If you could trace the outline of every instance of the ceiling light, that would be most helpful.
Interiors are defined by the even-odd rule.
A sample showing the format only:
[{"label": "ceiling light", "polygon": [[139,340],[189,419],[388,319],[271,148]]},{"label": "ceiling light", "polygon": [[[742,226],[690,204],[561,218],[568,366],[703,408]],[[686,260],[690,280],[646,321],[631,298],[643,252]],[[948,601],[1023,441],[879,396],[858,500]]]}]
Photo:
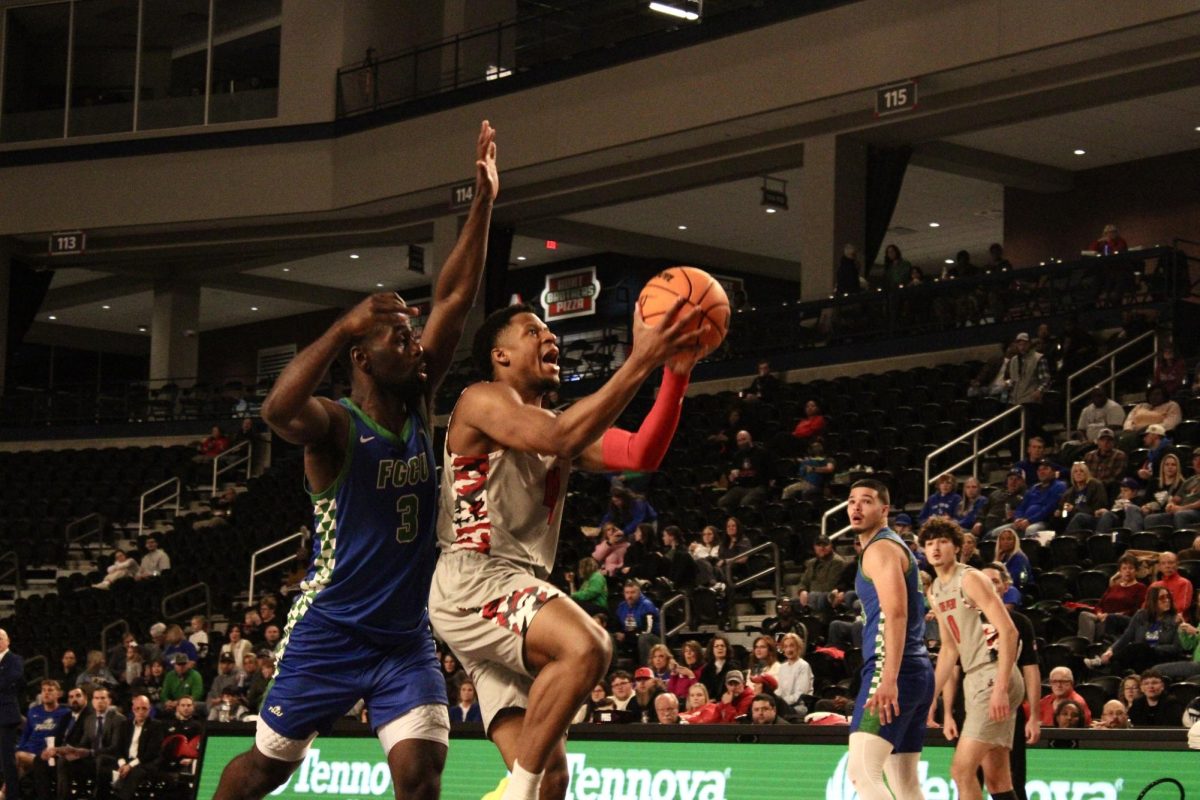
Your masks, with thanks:
[{"label": "ceiling light", "polygon": [[354,253],[356,254],[350,254],[349,257],[351,259],[358,259],[360,258],[359,254]]},{"label": "ceiling light", "polygon": [[106,304],[101,306],[103,310],[107,310],[111,309],[111,306]]},{"label": "ceiling light", "polygon": [[527,257],[523,256],[518,256],[517,259],[517,261],[523,261],[527,260]]},{"label": "ceiling light", "polygon": [[375,284],[377,288],[382,288],[384,287],[384,283],[380,282],[378,282]]},{"label": "ceiling light", "polygon": [[250,309],[252,311],[258,311],[259,309],[259,307],[255,306],[251,306]]},{"label": "ceiling light", "polygon": [[930,222],[928,227],[934,228],[938,228],[940,227],[940,223],[936,222]]},{"label": "ceiling light", "polygon": [[768,214],[773,214],[777,213],[777,209],[772,207],[769,207],[764,210]]},{"label": "ceiling light", "polygon": [[290,272],[290,268],[286,267],[283,267],[282,270],[284,272]]},{"label": "ceiling light", "polygon": [[138,332],[139,332],[143,333],[148,332],[148,326],[144,325],[139,325],[137,328]]},{"label": "ceiling light", "polygon": [[[649,8],[653,11],[689,21],[694,21],[699,20],[702,0],[682,0],[683,7],[662,2],[649,2]],[[677,4],[681,0],[676,0]]]},{"label": "ceiling light", "polygon": [[48,319],[51,320],[56,320],[57,318],[58,317],[52,314],[50,315],[48,315]]},{"label": "ceiling light", "polygon": [[1078,148],[1074,150],[1073,149],[1073,154],[1077,156],[1082,156],[1086,154],[1086,150]]},{"label": "ceiling light", "polygon": [[682,231],[688,229],[688,225],[678,225],[677,228]]},{"label": "ceiling light", "polygon": [[954,264],[955,260],[951,258],[948,258],[944,260],[946,264]]}]

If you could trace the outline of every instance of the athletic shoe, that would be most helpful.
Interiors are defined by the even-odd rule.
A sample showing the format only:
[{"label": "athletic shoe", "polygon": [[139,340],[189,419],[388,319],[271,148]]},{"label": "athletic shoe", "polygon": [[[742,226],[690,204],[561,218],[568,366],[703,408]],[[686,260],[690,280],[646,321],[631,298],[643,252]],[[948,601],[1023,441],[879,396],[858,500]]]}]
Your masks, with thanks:
[{"label": "athletic shoe", "polygon": [[501,779],[496,788],[482,797],[481,800],[500,800],[505,792],[509,779],[507,775]]}]

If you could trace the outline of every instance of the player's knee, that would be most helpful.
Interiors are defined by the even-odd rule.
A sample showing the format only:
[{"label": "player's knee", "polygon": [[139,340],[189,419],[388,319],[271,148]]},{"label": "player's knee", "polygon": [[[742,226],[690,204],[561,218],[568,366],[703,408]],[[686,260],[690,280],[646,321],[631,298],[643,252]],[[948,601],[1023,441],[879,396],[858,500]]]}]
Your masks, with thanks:
[{"label": "player's knee", "polygon": [[587,674],[592,682],[599,680],[606,672],[612,656],[612,645],[610,636],[597,625],[589,624],[573,632],[569,641],[564,643],[560,658],[576,667],[580,674]]},{"label": "player's knee", "polygon": [[408,769],[394,779],[394,793],[397,800],[436,800],[440,797],[441,781],[440,771],[432,770]]}]

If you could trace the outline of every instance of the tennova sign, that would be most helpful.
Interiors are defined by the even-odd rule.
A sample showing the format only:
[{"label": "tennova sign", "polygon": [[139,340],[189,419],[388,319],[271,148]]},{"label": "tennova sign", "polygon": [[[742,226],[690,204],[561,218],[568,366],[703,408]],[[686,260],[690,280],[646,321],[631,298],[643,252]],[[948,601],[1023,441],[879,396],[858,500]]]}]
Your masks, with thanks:
[{"label": "tennova sign", "polygon": [[655,770],[608,765],[599,768],[587,765],[587,755],[582,753],[567,753],[570,781],[565,800],[606,800],[618,798],[633,800],[725,800],[727,783],[733,769],[715,770],[663,769]]},{"label": "tennova sign", "polygon": [[596,275],[595,266],[565,272],[546,275],[545,288],[540,297],[541,304],[545,310],[545,322],[596,314],[596,303],[601,287]]}]

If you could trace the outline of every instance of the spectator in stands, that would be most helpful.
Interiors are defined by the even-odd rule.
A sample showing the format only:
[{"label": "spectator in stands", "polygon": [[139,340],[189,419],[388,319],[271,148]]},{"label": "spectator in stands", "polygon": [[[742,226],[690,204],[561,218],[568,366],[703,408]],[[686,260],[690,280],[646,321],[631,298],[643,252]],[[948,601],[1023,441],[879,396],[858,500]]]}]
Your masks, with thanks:
[{"label": "spectator in stands", "polygon": [[675,696],[669,693],[662,693],[655,698],[654,703],[654,707],[655,719],[658,724],[670,725],[683,724],[679,715],[679,701]]},{"label": "spectator in stands", "polygon": [[608,589],[604,573],[600,571],[599,564],[594,558],[586,556],[578,561],[577,572],[567,572],[565,576],[571,592],[571,596],[590,616],[607,611]]},{"label": "spectator in stands", "polygon": [[616,650],[627,657],[635,658],[638,663],[645,663],[648,659],[650,648],[659,641],[661,633],[659,622],[659,611],[655,604],[642,594],[640,584],[635,580],[626,580],[623,589],[623,600],[617,607],[612,621],[613,635],[616,642]]},{"label": "spectator in stands", "polygon": [[984,271],[988,273],[996,271],[1004,271],[1012,268],[1011,264],[1004,254],[1003,247],[1000,243],[992,243],[988,249],[989,258],[984,267]]},{"label": "spectator in stands", "polygon": [[160,549],[160,543],[157,536],[151,535],[145,540],[146,553],[143,557],[136,578],[142,580],[159,576],[163,572],[171,568],[171,564],[169,556],[166,552]]},{"label": "spectator in stands", "polygon": [[165,676],[159,704],[160,710],[173,714],[181,698],[189,695],[197,703],[202,702],[204,697],[203,679],[198,671],[194,669],[186,653],[179,652],[172,655],[172,671]]},{"label": "spectator in stands", "polygon": [[774,639],[770,636],[760,635],[754,639],[746,673],[748,678],[764,675],[777,676],[780,667]]},{"label": "spectator in stands", "polygon": [[616,523],[608,522],[603,524],[602,529],[603,541],[597,544],[592,553],[592,557],[600,566],[601,571],[607,576],[612,577],[617,576],[624,565],[625,554],[630,545],[623,530]]},{"label": "spectator in stands", "polygon": [[1096,435],[1096,448],[1087,453],[1084,457],[1084,462],[1094,477],[1107,486],[1111,486],[1120,480],[1125,473],[1127,464],[1127,454],[1115,446],[1116,442],[1112,429],[1107,428],[1101,428]]},{"label": "spectator in stands", "polygon": [[1181,726],[1183,706],[1165,693],[1166,687],[1164,677],[1153,668],[1141,673],[1141,686],[1142,696],[1132,703],[1129,710],[1129,720],[1135,728],[1161,727],[1172,728]]},{"label": "spectator in stands", "polygon": [[808,710],[802,696],[814,694],[814,677],[811,667],[803,657],[805,650],[805,640],[795,633],[784,634],[780,644],[784,657],[775,676],[778,681],[777,695],[792,711],[796,717],[802,719]]},{"label": "spectator in stands", "polygon": [[107,667],[103,653],[98,650],[88,651],[85,670],[77,677],[77,685],[82,686],[89,684],[93,686],[103,686],[110,689],[118,684],[115,677]]},{"label": "spectator in stands", "polygon": [[812,398],[805,402],[804,412],[805,416],[798,421],[792,432],[793,437],[805,442],[821,437],[826,429],[827,421],[821,410],[818,402]]},{"label": "spectator in stands", "polygon": [[1166,343],[1155,360],[1152,383],[1161,386],[1168,397],[1174,396],[1186,386],[1188,370],[1184,359],[1176,355],[1173,344]]},{"label": "spectator in stands", "polygon": [[[55,746],[44,749],[34,772],[39,800],[50,798],[49,773],[56,772],[57,788],[56,797],[63,800],[70,796],[69,791],[72,782],[95,778],[95,764],[90,754],[95,726],[91,701],[85,689],[72,686],[67,693],[67,714],[61,720],[54,734]],[[51,767],[49,761],[52,757],[58,763]]]},{"label": "spectator in stands", "polygon": [[281,627],[273,622],[265,626],[263,630],[263,648],[272,653],[274,653],[278,646],[282,635]]},{"label": "spectator in stands", "polygon": [[1122,678],[1121,687],[1118,694],[1118,698],[1123,704],[1127,710],[1132,707],[1133,702],[1142,696],[1141,687],[1141,676],[1136,673],[1132,673]]},{"label": "spectator in stands", "polygon": [[458,689],[463,680],[466,680],[468,676],[458,660],[453,653],[447,651],[440,655],[439,662],[444,680],[446,685],[448,702],[452,702],[458,695]]},{"label": "spectator in stands", "polygon": [[244,697],[248,696],[250,689],[256,678],[259,672],[259,660],[257,655],[253,652],[247,652],[243,657],[238,674],[238,686],[239,694]]},{"label": "spectator in stands", "polygon": [[1006,371],[1006,383],[1011,404],[1025,406],[1026,431],[1041,433],[1042,403],[1044,392],[1050,387],[1051,375],[1046,357],[1032,349],[1030,335],[1023,332],[1017,335],[1015,340],[1017,352],[1009,362]]},{"label": "spectator in stands", "polygon": [[[1053,728],[1085,728],[1090,727],[1090,712],[1084,702],[1073,700],[1065,700],[1057,704],[1054,715]],[[1061,740],[1051,741],[1051,745],[1055,747],[1055,741],[1061,742]],[[1061,743],[1057,746],[1066,746]],[[1073,741],[1071,746],[1076,746]]]},{"label": "spectator in stands", "polygon": [[769,694],[755,694],[752,700],[750,720],[752,724],[779,725],[791,724],[782,717],[778,716],[774,698]]},{"label": "spectator in stands", "polygon": [[656,523],[658,515],[645,498],[615,480],[610,489],[610,503],[601,520],[601,527],[610,522],[620,528],[627,537],[631,537],[638,526],[644,523]]},{"label": "spectator in stands", "polygon": [[208,621],[206,617],[202,615],[194,615],[190,621],[190,630],[187,638],[196,649],[198,656],[198,660],[203,660],[207,658],[209,646]]},{"label": "spectator in stands", "polygon": [[750,543],[742,531],[740,520],[732,516],[726,519],[725,530],[725,536],[718,549],[718,558],[715,565],[718,572],[726,577],[737,576],[744,572],[747,559],[741,555],[750,549]]},{"label": "spectator in stands", "polygon": [[[63,690],[57,681],[50,679],[43,679],[40,685],[40,703],[35,703],[24,710],[25,720],[16,749],[15,757],[18,775],[23,776],[34,770],[38,758],[47,748],[47,736],[54,736],[62,726],[62,721],[71,715],[69,709],[59,703]],[[8,796],[12,796],[13,792],[9,791]]]},{"label": "spectator in stands", "polygon": [[1109,504],[1105,485],[1092,476],[1085,462],[1077,461],[1072,466],[1070,472],[1070,483],[1062,496],[1056,509],[1056,514],[1066,521],[1066,531],[1093,530],[1097,523],[1097,512],[1103,512]]},{"label": "spectator in stands", "polygon": [[135,641],[135,637],[131,631],[127,631],[121,636],[121,641],[113,645],[106,653],[107,664],[111,672],[118,677],[124,672],[126,657],[128,650],[128,644]]},{"label": "spectator in stands", "polygon": [[1165,504],[1162,512],[1151,514],[1144,520],[1148,529],[1160,525],[1169,525],[1177,529],[1193,527],[1200,523],[1200,446],[1192,451],[1193,475],[1184,482],[1178,494]]},{"label": "spectator in stands", "polygon": [[792,600],[787,595],[781,595],[776,601],[776,616],[764,618],[762,625],[763,633],[771,637],[777,642],[781,641],[783,636],[788,633],[806,634],[806,630],[803,624],[796,615]]},{"label": "spectator in stands", "polygon": [[777,399],[782,386],[781,382],[771,371],[769,361],[765,358],[759,360],[756,365],[756,375],[752,382],[741,394],[742,399],[751,402],[763,402],[770,403]]},{"label": "spectator in stands", "polygon": [[685,707],[685,711],[696,711],[709,704],[711,700],[706,688],[703,684],[696,684],[689,688]]},{"label": "spectator in stands", "polygon": [[648,662],[645,666],[649,667],[655,679],[665,688],[671,676],[671,666],[675,660],[671,651],[666,645],[656,644],[650,648]]},{"label": "spectator in stands", "polygon": [[1131,619],[1145,604],[1147,587],[1137,579],[1137,558],[1127,554],[1118,559],[1118,570],[1112,577],[1107,588],[1093,611],[1081,611],[1078,621],[1078,634],[1093,643],[1106,635],[1121,635],[1128,626]]},{"label": "spectator in stands", "polygon": [[[1132,509],[1126,508],[1126,526],[1135,531],[1144,529],[1144,515],[1163,512],[1175,497],[1180,496],[1183,489],[1184,482],[1181,464],[1175,453],[1165,453],[1160,460],[1157,477],[1152,478],[1145,488],[1144,495],[1147,501],[1139,509],[1140,513],[1131,513]],[[1139,478],[1144,474],[1145,468],[1137,470]]]},{"label": "spectator in stands", "polygon": [[728,640],[723,634],[715,634],[710,640],[707,649],[706,668],[700,679],[708,693],[709,698],[718,697],[724,691],[725,679],[731,670],[736,669],[736,665],[731,662],[731,648]]},{"label": "spectator in stands", "polygon": [[[102,687],[96,687],[92,693],[92,706],[95,713],[92,723],[94,727],[93,742],[93,753],[98,770],[106,757],[115,757],[118,751],[119,741],[121,729],[127,718],[112,704],[110,691]],[[97,774],[97,795],[110,785]]]},{"label": "spectator in stands", "polygon": [[[197,716],[197,706],[190,696],[180,698],[174,715],[164,720],[165,725],[163,753],[159,763],[160,770],[170,771],[188,767],[199,755],[199,751],[206,729],[203,715]],[[237,720],[237,711],[231,708],[230,716]]]},{"label": "spectator in stands", "polygon": [[640,711],[637,705],[636,697],[634,693],[632,676],[627,671],[617,670],[612,673],[610,679],[611,695],[608,699],[608,703],[614,709],[618,711],[636,712]]},{"label": "spectator in stands", "polygon": [[63,650],[60,659],[60,666],[52,671],[50,677],[56,680],[69,691],[70,687],[77,685],[77,679],[81,671],[78,666],[76,654],[73,649],[68,648]]},{"label": "spectator in stands", "polygon": [[[130,641],[126,646],[125,656],[121,660],[120,672],[114,672],[122,689],[129,689],[140,678],[144,671],[145,663],[141,649],[135,641]],[[130,696],[123,691],[124,696]]]},{"label": "spectator in stands", "polygon": [[572,723],[595,722],[594,713],[599,709],[611,708],[608,697],[609,691],[607,683],[603,679],[594,686],[586,701],[581,706]]},{"label": "spectator in stands", "polygon": [[750,432],[743,430],[737,433],[737,450],[732,454],[728,476],[729,487],[717,502],[718,506],[727,513],[731,513],[740,506],[757,506],[766,500],[771,478],[771,456],[764,447],[754,442]]},{"label": "spectator in stands", "polygon": [[222,651],[218,659],[218,666],[217,673],[213,678],[206,699],[209,709],[220,702],[225,690],[232,690],[236,693],[238,683],[237,664],[233,654],[227,651]]},{"label": "spectator in stands", "polygon": [[702,680],[707,668],[704,658],[704,648],[697,640],[687,640],[683,645],[681,650],[684,663],[680,664],[673,659],[670,662],[670,676],[667,681],[667,690],[676,696],[681,703],[685,700],[691,687]]},{"label": "spectator in stands", "polygon": [[634,530],[629,547],[625,553],[619,576],[627,578],[631,577],[639,580],[650,581],[662,573],[663,569],[661,556],[656,545],[654,526],[648,523],[643,523]]},{"label": "spectator in stands", "polygon": [[946,473],[939,476],[935,482],[937,491],[928,497],[918,517],[918,525],[922,525],[931,518],[938,517],[953,518],[962,503],[962,498],[955,490],[956,482],[952,474]]},{"label": "spectator in stands", "polygon": [[246,696],[247,706],[252,713],[258,713],[264,696],[275,674],[275,659],[271,654],[258,656],[258,667],[249,685]]},{"label": "spectator in stands", "polygon": [[[1124,431],[1120,443],[1123,449],[1130,450],[1135,447],[1139,437],[1151,431],[1153,426],[1159,426],[1153,431],[1160,436],[1164,436],[1176,428],[1182,420],[1182,410],[1178,403],[1170,399],[1163,387],[1156,384],[1148,387],[1145,401],[1134,406],[1129,412],[1122,425]],[[1153,446],[1146,442],[1147,447]]]},{"label": "spectator in stands", "polygon": [[261,636],[262,620],[257,610],[249,609],[244,612],[242,627],[243,637],[250,642],[252,646],[261,641]]},{"label": "spectator in stands", "polygon": [[1113,501],[1110,508],[1098,511],[1098,517],[1095,530],[1099,533],[1111,533],[1114,528],[1123,525],[1133,530],[1140,530],[1142,526],[1142,511],[1137,501],[1140,493],[1140,484],[1135,478],[1126,478],[1120,481],[1119,497]]},{"label": "spectator in stands", "polygon": [[1110,223],[1104,226],[1102,236],[1090,245],[1089,249],[1103,256],[1124,252],[1128,250],[1128,246],[1126,242],[1119,234],[1116,224]]},{"label": "spectator in stands", "polygon": [[1182,653],[1177,634],[1179,619],[1171,593],[1161,586],[1153,585],[1148,590],[1143,608],[1136,612],[1120,638],[1098,657],[1085,660],[1087,666],[1094,668],[1113,662],[1115,669],[1140,671],[1160,662],[1178,659]]},{"label": "spectator in stands", "polygon": [[1115,444],[1112,429],[1124,425],[1125,413],[1121,405],[1107,396],[1103,389],[1098,386],[1091,391],[1089,404],[1082,409],[1078,418],[1073,441],[1064,445],[1060,451],[1065,461],[1077,458],[1079,453],[1087,451],[1092,442],[1098,445],[1101,434],[1106,431]]},{"label": "spectator in stands", "polygon": [[918,265],[913,265],[909,273],[908,281],[905,285],[909,287],[913,287],[921,285],[924,281],[925,277],[923,270]]},{"label": "spectator in stands", "polygon": [[634,693],[639,711],[643,711],[643,722],[652,722],[654,702],[655,698],[666,692],[665,688],[656,676],[653,669],[643,666],[635,670],[633,678]]},{"label": "spectator in stands", "polygon": [[1168,550],[1160,553],[1157,561],[1158,579],[1150,584],[1150,588],[1162,587],[1169,591],[1172,597],[1174,607],[1184,619],[1189,617],[1194,595],[1194,588],[1190,580],[1181,574],[1178,570],[1178,559],[1176,555]]},{"label": "spectator in stands", "polygon": [[836,271],[835,290],[837,294],[857,294],[863,290],[862,279],[857,247],[853,244],[846,243],[843,248],[843,252]]},{"label": "spectator in stands", "polygon": [[152,703],[156,706],[161,702],[161,696],[164,679],[165,669],[161,660],[145,661],[142,677],[131,685],[132,694],[143,694],[150,698]]},{"label": "spectator in stands", "polygon": [[711,700],[707,691],[703,685],[697,684],[689,692],[686,708],[680,715],[682,722],[693,725],[712,724],[721,723],[719,704]]},{"label": "spectator in stands", "polygon": [[982,486],[978,478],[971,476],[963,481],[963,493],[959,504],[951,515],[963,530],[970,531],[987,503],[987,499],[982,494]]},{"label": "spectator in stands", "polygon": [[690,589],[697,585],[697,564],[686,549],[683,531],[677,526],[671,525],[664,528],[661,535],[663,550],[661,556],[665,572],[657,580],[672,592]]},{"label": "spectator in stands", "polygon": [[268,595],[261,598],[259,603],[258,610],[259,618],[262,626],[264,627],[272,623],[279,624],[277,609],[278,602],[273,595]]},{"label": "spectator in stands", "polygon": [[1180,563],[1191,560],[1200,560],[1200,534],[1198,534],[1190,547],[1180,551],[1177,555]]},{"label": "spectator in stands", "polygon": [[476,695],[474,683],[468,678],[462,681],[458,688],[458,692],[455,704],[450,709],[450,723],[482,722],[481,710]]},{"label": "spectator in stands", "polygon": [[1038,467],[1038,482],[1029,488],[1021,502],[1013,512],[1013,522],[991,533],[996,536],[1002,530],[1011,528],[1026,538],[1032,538],[1048,527],[1053,513],[1062,497],[1067,492],[1067,486],[1063,481],[1056,479],[1056,466],[1047,459],[1042,459]]},{"label": "spectator in stands", "polygon": [[1072,701],[1078,704],[1083,710],[1083,726],[1091,726],[1091,715],[1086,702],[1074,689],[1074,677],[1072,672],[1068,667],[1060,666],[1050,670],[1049,682],[1052,691],[1041,699],[1039,711],[1042,726],[1057,726],[1057,714],[1058,708],[1063,702]]},{"label": "spectator in stands", "polygon": [[120,580],[131,579],[136,575],[138,568],[138,562],[131,558],[121,549],[116,549],[114,553],[114,561],[107,567],[105,577],[99,582],[93,585],[93,588],[105,590],[110,588],[112,584]]},{"label": "spectator in stands", "polygon": [[1132,728],[1126,707],[1120,700],[1113,699],[1107,701],[1103,706],[1101,719],[1093,721],[1092,727],[1098,729],[1122,730]]},{"label": "spectator in stands", "polygon": [[902,286],[908,282],[912,267],[911,263],[904,259],[900,249],[894,244],[890,244],[885,248],[884,257],[884,283],[886,289],[894,289]]},{"label": "spectator in stands", "polygon": [[1013,519],[1013,510],[1020,505],[1024,495],[1025,485],[1024,472],[1015,466],[1007,473],[1004,487],[995,490],[989,494],[985,507],[970,530],[977,536],[993,531]]},{"label": "spectator in stands", "polygon": [[253,652],[253,644],[243,637],[242,626],[236,623],[229,625],[226,632],[227,640],[221,647],[221,654],[231,654],[236,668],[242,661],[245,654]]},{"label": "spectator in stands", "polygon": [[1200,675],[1200,632],[1197,627],[1186,621],[1180,621],[1177,631],[1178,642],[1182,652],[1182,657],[1177,660],[1166,662],[1156,665],[1154,669],[1172,680],[1190,680]]},{"label": "spectator in stands", "polygon": [[892,523],[892,529],[903,538],[905,534],[912,534],[913,523],[909,514],[903,512],[896,515]]},{"label": "spectator in stands", "polygon": [[214,425],[211,430],[209,436],[202,440],[198,448],[200,457],[203,460],[210,461],[229,448],[230,442],[228,438],[222,431],[219,425]]},{"label": "spectator in stands", "polygon": [[748,686],[742,671],[734,669],[728,672],[725,682],[725,688],[719,703],[719,710],[722,721],[727,723],[734,722],[737,718],[749,713],[756,692]]},{"label": "spectator in stands", "polygon": [[959,559],[963,563],[977,569],[982,569],[984,564],[982,557],[978,551],[976,537],[970,533],[963,533],[963,543]]},{"label": "spectator in stands", "polygon": [[715,526],[707,525],[702,529],[699,541],[692,543],[689,547],[689,553],[694,560],[707,562],[712,568],[719,557],[720,544],[718,531]]},{"label": "spectator in stands", "polygon": [[806,561],[797,586],[797,595],[801,604],[816,610],[820,610],[829,607],[829,594],[836,589],[837,583],[846,564],[845,560],[834,553],[831,541],[827,536],[818,536],[813,545],[814,556]]},{"label": "spectator in stands", "polygon": [[796,465],[795,481],[784,487],[782,491],[782,500],[788,500],[798,494],[803,498],[822,495],[826,481],[835,471],[836,466],[834,460],[825,456],[822,442],[814,441],[809,444],[806,457],[799,460]]},{"label": "spectator in stands", "polygon": [[149,635],[149,641],[143,644],[143,653],[146,661],[154,661],[162,659],[162,655],[167,645],[165,634],[167,629],[166,625],[161,622],[156,622],[150,626],[148,631]]},{"label": "spectator in stands", "polygon": [[167,627],[165,638],[166,646],[163,651],[162,660],[165,665],[172,665],[176,663],[174,657],[178,652],[187,656],[190,665],[194,667],[199,660],[199,656],[194,645],[185,638],[182,628],[175,623]]},{"label": "spectator in stands", "polygon": [[1035,582],[1031,563],[1021,548],[1020,541],[1012,527],[1005,527],[1000,530],[996,540],[995,555],[996,560],[1004,565],[1012,579],[1012,583],[1019,591]]},{"label": "spectator in stands", "polygon": [[210,701],[209,706],[208,721],[233,722],[242,720],[248,713],[235,687],[227,686],[223,690],[215,702]]},{"label": "spectator in stands", "polygon": [[728,412],[727,421],[725,427],[708,436],[707,440],[717,444],[720,455],[727,458],[736,446],[736,438],[743,425],[741,408],[734,407]]},{"label": "spectator in stands", "polygon": [[[1039,436],[1034,436],[1029,439],[1026,446],[1027,450],[1025,459],[1016,463],[1013,468],[1021,470],[1024,480],[1025,486],[1031,486],[1039,482],[1037,473],[1039,464],[1043,461],[1049,460],[1045,455],[1046,444],[1044,439]],[[1051,461],[1057,474],[1062,469]]]},{"label": "spectator in stands", "polygon": [[1007,401],[1007,387],[1005,381],[1005,375],[1008,362],[1016,352],[1015,344],[1000,344],[999,353],[986,361],[974,378],[970,381],[967,391],[968,398],[981,397],[994,397],[1003,401]]}]

